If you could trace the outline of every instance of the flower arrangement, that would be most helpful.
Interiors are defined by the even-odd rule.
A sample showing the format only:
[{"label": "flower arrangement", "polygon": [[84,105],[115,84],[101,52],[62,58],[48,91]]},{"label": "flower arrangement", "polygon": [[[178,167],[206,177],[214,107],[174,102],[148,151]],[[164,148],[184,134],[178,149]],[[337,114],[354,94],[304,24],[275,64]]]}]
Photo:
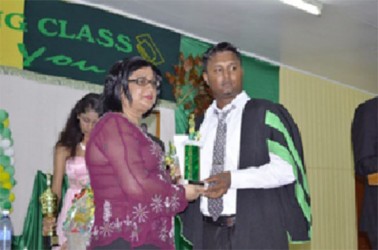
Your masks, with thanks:
[{"label": "flower arrangement", "polygon": [[199,56],[194,57],[190,55],[186,59],[182,53],[181,51],[179,58],[179,64],[174,66],[174,74],[167,72],[166,77],[168,81],[173,87],[173,91],[176,101],[178,108],[182,107],[185,112],[187,119],[190,113],[194,113],[196,117],[202,115],[211,103],[213,99],[211,92],[209,88],[205,82],[202,76],[202,62]]},{"label": "flower arrangement", "polygon": [[76,194],[72,202],[72,206],[70,208],[67,213],[67,218],[63,224],[63,228],[68,239],[72,234],[70,233],[79,233],[82,237],[86,244],[88,244],[90,239],[91,231],[94,221],[94,209],[95,209],[93,197],[93,191],[89,185],[87,187],[83,188],[80,192]]}]

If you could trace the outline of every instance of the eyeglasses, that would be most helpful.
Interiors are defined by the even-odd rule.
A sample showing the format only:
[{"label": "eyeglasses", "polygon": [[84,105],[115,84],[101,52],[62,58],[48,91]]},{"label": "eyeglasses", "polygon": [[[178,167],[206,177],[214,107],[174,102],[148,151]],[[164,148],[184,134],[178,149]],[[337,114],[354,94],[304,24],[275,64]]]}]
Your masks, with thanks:
[{"label": "eyeglasses", "polygon": [[147,84],[151,84],[154,88],[156,88],[160,87],[160,81],[154,80],[149,80],[144,77],[138,77],[140,78],[132,79],[128,79],[128,82],[132,82],[135,83],[140,86],[144,86],[142,87],[149,85]]}]

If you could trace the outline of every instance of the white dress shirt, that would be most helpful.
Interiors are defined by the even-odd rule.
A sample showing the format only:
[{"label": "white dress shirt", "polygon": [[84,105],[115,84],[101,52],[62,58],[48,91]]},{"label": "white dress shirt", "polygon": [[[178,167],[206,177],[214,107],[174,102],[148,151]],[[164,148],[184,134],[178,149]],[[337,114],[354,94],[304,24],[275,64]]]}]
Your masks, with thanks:
[{"label": "white dress shirt", "polygon": [[[295,181],[295,177],[291,165],[273,153],[269,153],[270,161],[266,164],[258,167],[252,166],[245,169],[238,169],[239,159],[241,129],[242,115],[245,105],[250,98],[247,94],[243,91],[229,104],[220,111],[216,106],[215,100],[205,113],[204,120],[200,128],[201,142],[202,146],[200,152],[201,156],[200,161],[200,175],[201,179],[205,179],[209,177],[212,166],[212,157],[218,119],[214,111],[216,109],[220,112],[226,111],[234,106],[226,118],[227,128],[227,133],[224,166],[224,171],[230,171],[231,175],[231,185],[229,190],[223,197],[223,210],[222,215],[230,215],[236,213],[236,189],[242,189],[253,188],[257,189],[264,188],[275,188],[281,186],[286,185]],[[207,205],[208,201],[207,197],[201,197],[201,210],[204,215],[209,216]]]}]

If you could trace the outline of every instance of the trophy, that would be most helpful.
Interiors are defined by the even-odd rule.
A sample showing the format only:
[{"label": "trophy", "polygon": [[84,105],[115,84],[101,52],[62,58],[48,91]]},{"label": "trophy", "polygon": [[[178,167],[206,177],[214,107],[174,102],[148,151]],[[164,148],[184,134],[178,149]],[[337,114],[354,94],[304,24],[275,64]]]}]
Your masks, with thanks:
[{"label": "trophy", "polygon": [[[51,187],[51,175],[47,173],[46,178],[47,188],[40,197],[40,202],[41,204],[43,217],[51,219],[56,217],[58,209],[57,205],[57,201],[58,199],[56,194],[52,192]],[[48,247],[50,247],[59,246],[59,242],[55,227],[48,232],[46,236],[47,238],[47,242],[46,243]]]},{"label": "trophy", "polygon": [[184,178],[190,182],[188,183],[195,184],[201,184],[199,183],[200,175],[200,149],[198,145],[196,145],[196,143],[199,139],[199,135],[198,131],[195,131],[195,116],[192,112],[189,116],[189,141],[186,143],[185,148],[185,167]]},{"label": "trophy", "polygon": [[184,184],[185,183],[200,185],[204,185],[204,182],[200,181],[200,136],[198,131],[195,131],[195,116],[192,112],[189,116],[189,126],[188,135],[174,135],[174,142],[176,146],[179,160],[180,164],[181,173],[183,173]]}]

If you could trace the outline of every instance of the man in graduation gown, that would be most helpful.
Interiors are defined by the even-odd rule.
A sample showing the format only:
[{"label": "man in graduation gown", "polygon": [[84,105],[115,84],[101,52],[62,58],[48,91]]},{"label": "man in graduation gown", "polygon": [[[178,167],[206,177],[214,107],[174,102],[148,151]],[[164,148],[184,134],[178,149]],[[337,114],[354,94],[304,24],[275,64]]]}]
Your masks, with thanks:
[{"label": "man in graduation gown", "polygon": [[369,179],[374,179],[373,176],[378,176],[378,97],[374,97],[361,104],[356,108],[352,125],[352,139],[356,174],[365,178],[364,194],[361,214],[360,219],[360,230],[363,232],[367,232],[372,249],[378,249],[378,184],[375,177],[375,181],[369,181]]},{"label": "man in graduation gown", "polygon": [[[288,249],[288,242],[302,242],[309,241],[311,236],[311,218],[309,190],[307,181],[300,135],[297,127],[287,110],[281,105],[266,100],[250,99],[242,89],[242,71],[240,54],[234,46],[226,42],[222,42],[209,49],[204,56],[204,78],[211,89],[215,100],[206,112],[203,119],[198,124],[200,130],[201,142],[200,176],[210,185],[202,197],[189,205],[187,209],[180,215],[183,223],[183,233],[187,240],[192,242],[194,249]],[[222,172],[216,173],[214,169],[220,164]],[[222,160],[217,159],[220,149]],[[222,131],[223,136],[219,136],[217,130]],[[218,129],[225,124],[227,129]]]}]

